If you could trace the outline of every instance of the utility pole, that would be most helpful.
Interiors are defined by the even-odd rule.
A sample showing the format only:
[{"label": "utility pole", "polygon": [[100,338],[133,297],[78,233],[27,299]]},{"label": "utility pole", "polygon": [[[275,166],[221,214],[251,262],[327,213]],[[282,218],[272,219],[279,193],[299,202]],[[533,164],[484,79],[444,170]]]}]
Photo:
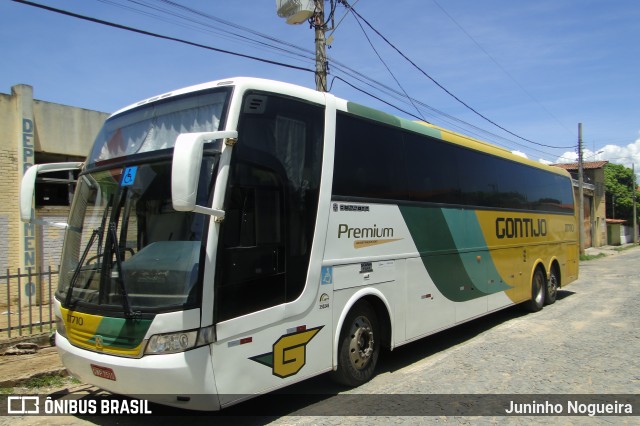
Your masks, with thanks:
[{"label": "utility pole", "polygon": [[632,194],[633,198],[633,243],[636,244],[638,243],[638,236],[637,221],[636,198],[637,189],[635,176],[635,166],[632,162],[632,182],[633,190]]},{"label": "utility pole", "polygon": [[[325,32],[326,30],[324,8],[324,0],[276,0],[276,9],[278,16],[286,18],[287,24],[297,25],[309,21],[314,30],[316,61],[315,74],[316,90],[322,92],[328,92],[327,79],[327,72],[328,64],[326,52],[326,43]],[[331,0],[332,12],[335,6],[334,0]],[[333,13],[330,13],[331,20],[333,23]]]},{"label": "utility pole", "polygon": [[579,245],[580,255],[584,255],[585,251],[584,224],[584,210],[583,171],[583,159],[582,136],[582,123],[578,123],[578,199],[578,203],[579,215],[578,219],[579,237]]},{"label": "utility pole", "polygon": [[313,17],[313,24],[315,32],[316,69],[315,74],[316,90],[322,92],[327,92],[327,60],[326,51],[325,28],[324,5],[324,0],[315,0],[315,11]]}]

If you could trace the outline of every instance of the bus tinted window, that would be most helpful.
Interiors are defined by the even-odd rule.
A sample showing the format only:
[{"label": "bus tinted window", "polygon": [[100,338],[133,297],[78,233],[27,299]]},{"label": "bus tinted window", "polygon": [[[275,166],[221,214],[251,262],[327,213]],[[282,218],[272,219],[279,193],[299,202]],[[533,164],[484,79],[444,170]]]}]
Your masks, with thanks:
[{"label": "bus tinted window", "polygon": [[336,140],[333,191],[334,195],[355,197],[402,200],[406,198],[405,183],[406,184],[402,134],[399,129],[338,113],[336,125]]},{"label": "bus tinted window", "polygon": [[335,196],[459,205],[477,208],[490,208],[573,213],[573,193],[569,178],[531,166],[450,143],[422,134],[410,132],[343,113],[337,114],[333,192]]},{"label": "bus tinted window", "polygon": [[573,196],[571,184],[568,178],[558,175],[530,166],[517,163],[513,161],[466,149],[460,149],[459,159],[460,165],[460,175],[464,204],[472,206],[524,210],[560,212],[573,212]]},{"label": "bus tinted window", "polygon": [[405,157],[407,166],[408,190],[408,200],[417,201],[437,203],[462,204],[456,148],[450,145],[422,135],[410,133],[404,133]]},{"label": "bus tinted window", "polygon": [[517,209],[528,209],[526,188],[522,183],[530,176],[525,172],[528,168],[519,164],[482,153],[465,149],[459,149],[460,173],[464,204],[487,207]]}]

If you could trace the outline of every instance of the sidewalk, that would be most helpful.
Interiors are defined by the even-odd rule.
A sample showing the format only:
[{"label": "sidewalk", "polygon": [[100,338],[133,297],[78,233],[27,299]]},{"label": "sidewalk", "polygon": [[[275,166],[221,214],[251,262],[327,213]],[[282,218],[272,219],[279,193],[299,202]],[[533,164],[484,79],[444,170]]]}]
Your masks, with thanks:
[{"label": "sidewalk", "polygon": [[628,243],[630,244],[626,244],[618,246],[610,246],[592,247],[585,249],[585,254],[592,256],[596,256],[600,254],[609,255],[615,255],[620,253],[620,251],[630,248],[638,244]]}]

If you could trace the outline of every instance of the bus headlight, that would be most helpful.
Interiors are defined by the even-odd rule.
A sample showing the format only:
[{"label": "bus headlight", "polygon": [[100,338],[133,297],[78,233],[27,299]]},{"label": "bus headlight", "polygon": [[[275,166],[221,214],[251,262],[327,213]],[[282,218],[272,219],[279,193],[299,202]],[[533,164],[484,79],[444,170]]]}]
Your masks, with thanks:
[{"label": "bus headlight", "polygon": [[166,354],[182,352],[192,348],[195,346],[198,333],[197,329],[196,330],[188,331],[174,333],[153,335],[149,340],[144,354]]}]

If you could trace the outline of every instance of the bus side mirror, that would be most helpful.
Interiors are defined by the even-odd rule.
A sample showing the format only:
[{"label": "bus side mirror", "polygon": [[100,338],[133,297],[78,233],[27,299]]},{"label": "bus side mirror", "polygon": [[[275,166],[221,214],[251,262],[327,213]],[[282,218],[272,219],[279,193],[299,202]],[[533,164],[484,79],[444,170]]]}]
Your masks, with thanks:
[{"label": "bus side mirror", "polygon": [[177,211],[191,211],[205,214],[217,217],[224,217],[224,211],[196,205],[196,201],[198,190],[198,183],[202,161],[204,145],[205,141],[218,140],[226,138],[237,138],[237,131],[218,131],[214,132],[194,133],[183,133],[178,136],[175,144],[173,156],[171,183],[171,191],[173,208]]},{"label": "bus side mirror", "polygon": [[[78,170],[82,167],[82,162],[67,162],[61,163],[36,164],[28,168],[23,177],[21,182],[19,202],[20,206],[20,217],[23,222],[36,223],[35,217],[31,215],[33,212],[32,203],[34,195],[36,177],[40,174],[45,173],[74,170]],[[43,221],[38,223],[59,227],[66,227],[67,223],[56,223]]]}]

